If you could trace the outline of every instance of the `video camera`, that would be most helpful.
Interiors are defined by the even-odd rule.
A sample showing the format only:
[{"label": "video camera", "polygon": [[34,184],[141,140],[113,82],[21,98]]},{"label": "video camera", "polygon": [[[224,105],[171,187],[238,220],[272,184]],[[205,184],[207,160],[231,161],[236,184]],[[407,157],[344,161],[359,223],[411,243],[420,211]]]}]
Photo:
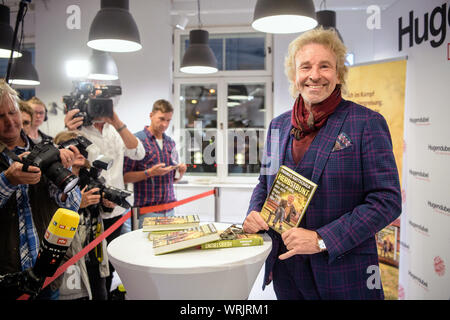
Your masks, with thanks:
[{"label": "video camera", "polygon": [[120,86],[111,85],[109,86],[106,85],[96,86],[89,82],[79,82],[75,84],[75,89],[68,95],[63,96],[63,101],[66,106],[65,113],[76,108],[80,110],[74,117],[83,117],[83,121],[82,126],[89,126],[95,118],[104,117],[111,118],[113,115],[113,101],[109,98],[122,94],[122,90]]},{"label": "video camera", "polygon": [[97,160],[93,161],[91,169],[83,168],[81,169],[79,175],[80,180],[79,185],[82,190],[87,185],[86,191],[90,190],[94,188],[99,188],[99,194],[104,198],[124,208],[130,208],[131,204],[125,199],[133,193],[113,187],[105,185],[105,178],[100,176],[102,170],[107,170],[111,167],[113,160],[105,156],[101,156]]}]

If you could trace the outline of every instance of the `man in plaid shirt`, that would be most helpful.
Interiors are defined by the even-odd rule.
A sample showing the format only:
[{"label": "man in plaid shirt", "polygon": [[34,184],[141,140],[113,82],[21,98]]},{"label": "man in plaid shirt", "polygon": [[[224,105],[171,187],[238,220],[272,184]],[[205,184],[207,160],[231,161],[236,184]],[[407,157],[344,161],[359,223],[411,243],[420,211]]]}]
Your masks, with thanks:
[{"label": "man in plaid shirt", "polygon": [[[142,141],[146,154],[144,159],[137,161],[126,157],[124,163],[124,183],[134,183],[134,206],[139,207],[151,206],[168,203],[176,201],[174,193],[173,183],[181,178],[186,171],[186,165],[179,163],[178,154],[173,140],[165,134],[173,115],[173,108],[169,101],[161,99],[155,102],[150,116],[151,124],[135,135]],[[141,228],[144,217],[149,216],[170,216],[174,214],[174,209],[142,215],[139,218],[139,223]]]},{"label": "man in plaid shirt", "polygon": [[[34,144],[23,131],[21,113],[19,109],[17,93],[2,80],[0,84],[0,141],[1,145],[0,162],[0,244],[0,275],[22,271],[32,267],[36,261],[39,249],[39,244],[55,211],[60,207],[66,208],[77,212],[81,201],[81,194],[78,186],[65,194],[46,178],[38,167],[30,166],[27,172],[22,171],[22,163],[15,160],[33,148]],[[60,150],[61,163],[66,167],[70,167],[74,159],[74,153],[69,150]],[[58,293],[55,286],[49,286],[42,291],[38,298],[55,298]],[[0,293],[0,299],[5,297]]]}]

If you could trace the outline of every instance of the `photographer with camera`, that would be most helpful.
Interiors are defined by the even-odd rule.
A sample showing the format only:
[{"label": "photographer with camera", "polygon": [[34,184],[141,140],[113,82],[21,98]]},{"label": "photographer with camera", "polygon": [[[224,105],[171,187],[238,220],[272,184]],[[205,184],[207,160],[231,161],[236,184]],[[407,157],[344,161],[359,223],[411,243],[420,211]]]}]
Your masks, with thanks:
[{"label": "photographer with camera", "polygon": [[[99,235],[104,232],[104,226],[100,214],[104,207],[100,205],[102,198],[99,187],[90,188],[90,186],[84,184],[83,173],[92,167],[86,157],[88,153],[86,149],[91,141],[78,141],[83,138],[78,131],[64,131],[57,134],[53,140],[58,145],[74,144],[79,152],[75,153],[75,158],[72,167],[72,172],[80,177],[81,189],[80,220],[79,225],[71,246],[66,255],[68,259],[79,252]],[[79,271],[80,280],[80,286],[74,288],[67,285],[73,272],[65,271],[63,278],[63,284],[60,289],[60,300],[106,300],[108,296],[106,285],[106,277],[110,275],[106,250],[106,240],[103,240],[97,247],[79,260],[75,264]]]},{"label": "photographer with camera", "polygon": [[[125,156],[131,159],[138,160],[144,159],[145,151],[141,142],[131,133],[112,108],[113,103],[110,97],[120,94],[113,88],[106,87],[94,88],[90,83],[83,83],[78,85],[74,92],[69,96],[64,97],[64,101],[68,110],[64,120],[66,127],[70,130],[74,130],[79,129],[81,133],[97,146],[101,154],[114,160],[112,167],[107,170],[102,171],[101,176],[105,178],[106,184],[119,189],[125,189],[123,174],[123,162]],[[101,215],[104,224],[105,230],[115,223],[128,210],[109,202],[110,212],[102,212]],[[121,226],[105,239],[109,243],[121,234]],[[113,266],[109,264],[111,274],[107,280],[108,294],[111,286],[112,276],[114,270]]]},{"label": "photographer with camera", "polygon": [[[67,187],[65,192],[52,183],[44,170],[37,166],[28,165],[26,172],[22,163],[29,156],[29,152],[34,152],[35,146],[22,130],[22,121],[17,92],[2,80],[0,80],[0,140],[2,147],[0,155],[0,244],[0,275],[27,270],[32,267],[36,261],[40,243],[55,211],[60,207],[78,211],[81,198],[80,189],[74,185]],[[57,150],[58,165],[53,166],[60,171],[72,165],[74,158],[74,153],[69,149]],[[41,292],[38,298],[54,298],[58,294],[56,281]]]}]

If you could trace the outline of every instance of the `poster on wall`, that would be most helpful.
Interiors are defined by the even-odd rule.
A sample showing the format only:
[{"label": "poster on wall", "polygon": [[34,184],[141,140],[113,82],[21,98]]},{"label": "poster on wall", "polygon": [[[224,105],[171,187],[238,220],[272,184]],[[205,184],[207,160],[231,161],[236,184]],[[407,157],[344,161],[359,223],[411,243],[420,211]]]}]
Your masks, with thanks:
[{"label": "poster on wall", "polygon": [[380,62],[361,65],[356,65],[349,68],[347,80],[347,92],[343,95],[344,99],[350,100],[378,112],[383,115],[387,122],[391,135],[393,146],[393,150],[400,178],[400,186],[402,179],[403,137],[404,127],[405,91],[406,67],[406,59]]}]

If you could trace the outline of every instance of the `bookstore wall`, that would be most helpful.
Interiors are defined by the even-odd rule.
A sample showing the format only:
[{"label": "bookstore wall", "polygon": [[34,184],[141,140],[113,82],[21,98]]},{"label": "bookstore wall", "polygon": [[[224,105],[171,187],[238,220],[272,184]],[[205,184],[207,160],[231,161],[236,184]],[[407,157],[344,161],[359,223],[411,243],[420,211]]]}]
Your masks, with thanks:
[{"label": "bookstore wall", "polygon": [[[410,2],[410,6],[406,8],[395,5],[386,15],[393,25],[386,28],[386,34],[380,33],[380,39],[391,39],[385,44],[397,49],[396,56],[407,56],[402,177],[402,204],[400,247],[399,284],[398,295],[399,299],[450,299],[450,235],[448,231],[450,226],[450,165],[450,131],[449,127],[450,111],[449,105],[450,97],[449,87],[450,71],[450,7],[448,1],[440,0],[427,1],[415,0]],[[389,30],[399,30],[392,36],[387,34]]]}]

